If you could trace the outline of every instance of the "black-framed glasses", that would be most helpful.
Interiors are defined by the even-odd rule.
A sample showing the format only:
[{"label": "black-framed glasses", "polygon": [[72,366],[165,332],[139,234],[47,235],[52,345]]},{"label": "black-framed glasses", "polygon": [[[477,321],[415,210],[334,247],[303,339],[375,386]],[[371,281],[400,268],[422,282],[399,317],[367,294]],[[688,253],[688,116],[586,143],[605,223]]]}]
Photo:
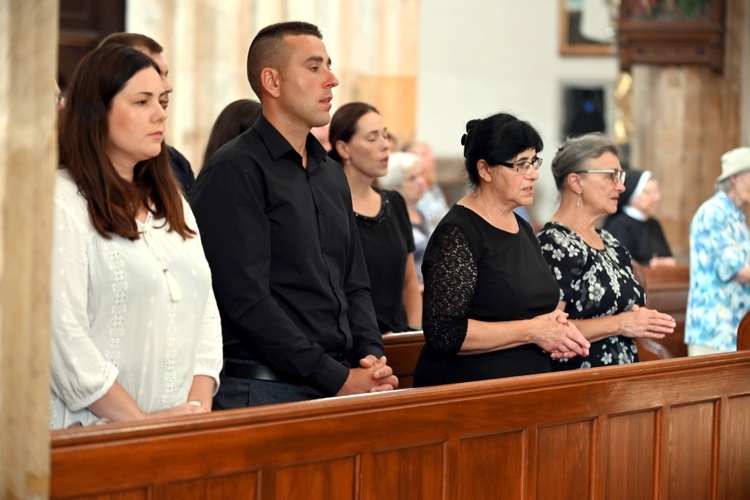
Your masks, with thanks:
[{"label": "black-framed glasses", "polygon": [[578,174],[585,173],[592,173],[607,174],[607,176],[615,185],[618,181],[624,183],[626,176],[626,171],[619,169],[605,169],[601,170],[582,170],[574,172]]},{"label": "black-framed glasses", "polygon": [[517,163],[499,162],[500,165],[505,166],[514,170],[518,174],[527,174],[532,166],[536,171],[540,168],[543,162],[543,158],[537,157],[530,161],[521,161]]}]

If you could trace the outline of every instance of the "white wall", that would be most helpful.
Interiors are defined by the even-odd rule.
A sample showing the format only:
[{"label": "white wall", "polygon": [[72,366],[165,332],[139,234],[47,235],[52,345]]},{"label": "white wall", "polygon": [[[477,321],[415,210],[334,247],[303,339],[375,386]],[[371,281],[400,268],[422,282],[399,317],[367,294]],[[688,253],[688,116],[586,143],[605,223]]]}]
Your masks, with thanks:
[{"label": "white wall", "polygon": [[[433,145],[437,158],[462,158],[461,138],[467,121],[504,110],[530,122],[539,130],[545,142],[545,150],[541,156],[545,159],[532,212],[538,221],[546,221],[556,209],[557,195],[549,166],[562,136],[562,88],[566,85],[605,85],[611,104],[611,91],[618,74],[617,56],[560,56],[559,51],[559,2],[555,0],[421,0],[420,71],[418,89],[417,136]],[[613,110],[607,109],[606,120],[609,128],[614,119]]]}]

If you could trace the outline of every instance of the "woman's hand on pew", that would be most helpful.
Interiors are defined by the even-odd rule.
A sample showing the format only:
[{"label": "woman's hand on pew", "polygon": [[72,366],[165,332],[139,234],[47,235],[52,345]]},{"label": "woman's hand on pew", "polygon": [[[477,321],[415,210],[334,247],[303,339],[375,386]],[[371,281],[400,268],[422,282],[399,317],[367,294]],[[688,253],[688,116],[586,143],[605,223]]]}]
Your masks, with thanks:
[{"label": "woman's hand on pew", "polygon": [[676,326],[676,322],[674,318],[667,314],[661,313],[655,310],[635,305],[629,312],[620,314],[620,334],[626,337],[635,338],[651,338],[660,339],[673,332]]},{"label": "woman's hand on pew", "polygon": [[182,404],[176,407],[148,414],[144,414],[144,419],[164,418],[188,415],[208,413],[210,410],[197,401],[190,401],[190,402]]},{"label": "woman's hand on pew", "polygon": [[337,394],[337,396],[392,390],[398,388],[398,378],[394,375],[391,367],[387,365],[387,360],[385,356],[378,358],[372,355],[369,355],[360,360],[360,368],[352,368],[346,381]]}]

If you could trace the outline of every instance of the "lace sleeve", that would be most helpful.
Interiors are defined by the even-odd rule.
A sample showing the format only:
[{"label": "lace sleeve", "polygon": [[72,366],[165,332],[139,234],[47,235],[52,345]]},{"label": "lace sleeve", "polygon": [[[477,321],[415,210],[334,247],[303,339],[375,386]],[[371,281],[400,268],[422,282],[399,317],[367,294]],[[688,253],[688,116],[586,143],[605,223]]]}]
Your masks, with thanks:
[{"label": "lace sleeve", "polygon": [[426,341],[437,351],[455,353],[459,351],[466,336],[468,324],[468,314],[475,291],[477,279],[477,266],[464,234],[458,226],[440,226],[433,235],[424,260],[423,268],[425,288],[424,293],[423,327]]}]

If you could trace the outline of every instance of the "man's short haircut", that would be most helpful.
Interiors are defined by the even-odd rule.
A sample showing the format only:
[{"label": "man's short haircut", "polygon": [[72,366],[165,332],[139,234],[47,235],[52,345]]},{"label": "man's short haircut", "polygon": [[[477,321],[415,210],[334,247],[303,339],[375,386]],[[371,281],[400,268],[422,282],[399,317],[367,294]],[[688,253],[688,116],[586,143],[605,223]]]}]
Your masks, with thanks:
[{"label": "man's short haircut", "polygon": [[278,69],[284,66],[288,59],[288,53],[284,50],[284,38],[288,36],[295,36],[310,35],[322,39],[322,35],[318,27],[306,22],[292,21],[270,25],[260,30],[253,40],[248,51],[247,64],[247,70],[248,80],[254,93],[261,99],[261,72],[263,68],[268,67]]},{"label": "man's short haircut", "polygon": [[149,52],[155,54],[161,54],[163,51],[163,47],[153,39],[145,35],[134,33],[119,32],[110,34],[99,43],[98,48],[110,45],[122,45],[134,48],[144,48]]}]

